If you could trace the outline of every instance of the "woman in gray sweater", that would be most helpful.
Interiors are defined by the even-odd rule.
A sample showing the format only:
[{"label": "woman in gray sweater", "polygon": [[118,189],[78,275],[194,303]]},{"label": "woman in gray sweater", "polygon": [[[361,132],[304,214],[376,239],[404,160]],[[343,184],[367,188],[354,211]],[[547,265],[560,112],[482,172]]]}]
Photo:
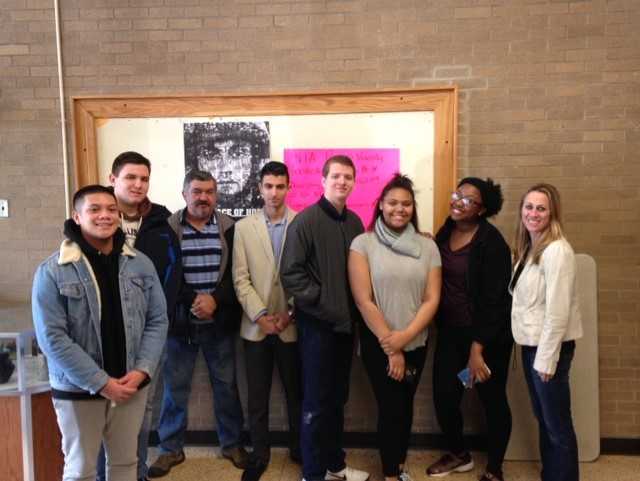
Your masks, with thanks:
[{"label": "woman in gray sweater", "polygon": [[378,406],[378,441],[385,481],[410,480],[404,469],[413,414],[413,401],[426,356],[427,325],[431,322],[439,303],[441,283],[441,267],[440,256],[435,242],[418,234],[415,198],[411,179],[397,173],[383,189],[376,206],[373,220],[367,232],[355,238],[352,243],[348,266],[351,289],[357,306],[366,324],[361,330],[361,349],[363,361],[373,388]]}]

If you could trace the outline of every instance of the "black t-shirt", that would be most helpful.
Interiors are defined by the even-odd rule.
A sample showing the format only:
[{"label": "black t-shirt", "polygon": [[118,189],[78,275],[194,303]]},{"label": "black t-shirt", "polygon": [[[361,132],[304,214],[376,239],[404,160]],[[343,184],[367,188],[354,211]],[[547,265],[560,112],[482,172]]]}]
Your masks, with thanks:
[{"label": "black t-shirt", "polygon": [[437,317],[440,325],[444,327],[467,327],[473,325],[472,310],[472,302],[467,293],[467,277],[470,253],[472,248],[473,241],[455,251],[451,251],[448,239],[439,245],[442,264],[442,287],[441,300]]}]

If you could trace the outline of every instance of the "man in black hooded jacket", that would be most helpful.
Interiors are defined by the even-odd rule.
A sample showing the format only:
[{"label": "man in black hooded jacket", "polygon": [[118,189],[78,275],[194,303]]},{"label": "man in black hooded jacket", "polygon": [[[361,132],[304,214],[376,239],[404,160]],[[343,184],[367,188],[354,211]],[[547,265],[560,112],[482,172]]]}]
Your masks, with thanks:
[{"label": "man in black hooded jacket", "polygon": [[[167,313],[171,325],[174,317],[176,302],[182,276],[179,243],[174,231],[170,227],[167,221],[171,213],[165,206],[153,203],[148,198],[151,165],[149,160],[137,152],[127,151],[117,156],[113,162],[109,180],[114,192],[120,212],[120,223],[128,245],[142,252],[150,258],[155,267],[163,287],[167,303]],[[157,397],[157,393],[162,365],[158,369],[158,375],[153,378],[149,390],[145,414],[138,440],[138,480],[146,480],[148,469],[146,464],[149,435],[152,428],[152,416]],[[104,481],[104,454],[102,450],[98,462],[98,481]]]}]

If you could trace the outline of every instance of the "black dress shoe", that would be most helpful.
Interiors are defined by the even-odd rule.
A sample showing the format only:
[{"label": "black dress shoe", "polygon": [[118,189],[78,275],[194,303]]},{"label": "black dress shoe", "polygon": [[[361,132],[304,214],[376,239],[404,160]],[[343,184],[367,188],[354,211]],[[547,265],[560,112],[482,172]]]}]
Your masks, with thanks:
[{"label": "black dress shoe", "polygon": [[258,481],[265,471],[266,471],[268,464],[261,461],[253,461],[244,471],[241,478],[241,481]]},{"label": "black dress shoe", "polygon": [[302,465],[302,456],[299,448],[295,449],[289,449],[289,456],[291,460],[295,463],[299,465]]}]

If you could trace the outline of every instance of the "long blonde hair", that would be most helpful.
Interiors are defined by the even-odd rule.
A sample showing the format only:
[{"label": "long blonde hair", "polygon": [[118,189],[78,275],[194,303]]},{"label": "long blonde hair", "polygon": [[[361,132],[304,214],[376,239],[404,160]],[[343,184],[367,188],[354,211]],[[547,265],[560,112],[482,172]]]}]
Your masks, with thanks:
[{"label": "long blonde hair", "polygon": [[[514,260],[517,262],[525,262],[530,258],[534,264],[538,264],[541,256],[546,247],[552,242],[564,237],[561,218],[561,204],[559,191],[553,185],[545,183],[540,183],[533,186],[526,191],[521,199],[519,207],[519,215],[516,229],[514,246]],[[522,221],[522,210],[526,196],[532,192],[538,192],[546,195],[549,203],[549,226],[541,235],[538,241],[532,245],[531,238]]]}]

